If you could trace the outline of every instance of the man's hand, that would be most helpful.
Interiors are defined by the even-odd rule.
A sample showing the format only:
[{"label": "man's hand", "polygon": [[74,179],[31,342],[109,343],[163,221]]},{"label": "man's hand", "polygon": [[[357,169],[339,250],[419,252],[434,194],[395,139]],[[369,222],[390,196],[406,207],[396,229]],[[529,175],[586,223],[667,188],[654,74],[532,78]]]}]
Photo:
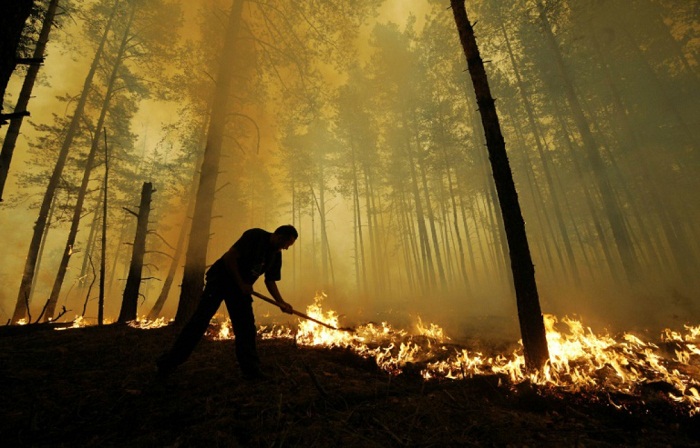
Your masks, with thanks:
[{"label": "man's hand", "polygon": [[293,307],[288,303],[283,301],[281,302],[278,301],[278,304],[281,309],[284,313],[291,314],[292,314],[293,311]]}]

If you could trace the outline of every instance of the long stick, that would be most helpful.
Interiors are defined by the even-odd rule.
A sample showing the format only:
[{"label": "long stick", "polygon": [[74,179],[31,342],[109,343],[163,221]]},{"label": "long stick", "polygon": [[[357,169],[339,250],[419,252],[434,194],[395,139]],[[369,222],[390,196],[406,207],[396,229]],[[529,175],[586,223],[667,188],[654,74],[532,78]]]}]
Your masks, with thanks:
[{"label": "long stick", "polygon": [[[314,322],[318,324],[334,330],[354,332],[354,330],[350,328],[338,328],[309,316],[296,310],[292,310],[292,314]],[[274,300],[263,295],[255,291],[251,294],[269,303],[281,308],[279,304]]]}]

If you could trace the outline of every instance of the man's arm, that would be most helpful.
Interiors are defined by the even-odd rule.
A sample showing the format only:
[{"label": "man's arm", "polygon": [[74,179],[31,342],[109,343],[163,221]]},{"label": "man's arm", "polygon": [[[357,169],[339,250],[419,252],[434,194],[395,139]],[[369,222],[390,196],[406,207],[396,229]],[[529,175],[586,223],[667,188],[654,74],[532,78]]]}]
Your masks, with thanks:
[{"label": "man's arm", "polygon": [[222,257],[229,271],[233,276],[235,281],[238,286],[243,292],[247,294],[251,294],[253,290],[252,285],[245,283],[240,275],[237,261],[239,257],[239,253],[235,247],[231,247]]},{"label": "man's arm", "polygon": [[271,280],[265,280],[265,284],[269,292],[278,304],[282,310],[282,311],[286,313],[291,314],[293,310],[292,306],[288,303],[284,301],[278,289],[276,282]]}]

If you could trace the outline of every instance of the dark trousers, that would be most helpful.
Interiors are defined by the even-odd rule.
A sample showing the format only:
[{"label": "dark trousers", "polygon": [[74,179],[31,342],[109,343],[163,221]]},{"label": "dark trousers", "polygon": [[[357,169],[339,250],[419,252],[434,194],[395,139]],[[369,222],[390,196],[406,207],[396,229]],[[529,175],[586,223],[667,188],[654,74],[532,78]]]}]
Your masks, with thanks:
[{"label": "dark trousers", "polygon": [[244,373],[256,373],[259,368],[259,360],[256,349],[256,329],[252,307],[252,298],[226,282],[215,278],[208,278],[198,306],[190,320],[183,328],[170,351],[163,356],[160,362],[170,368],[174,368],[186,361],[205,332],[211,320],[223,301],[225,302],[230,316],[235,337],[235,351],[239,366]]}]

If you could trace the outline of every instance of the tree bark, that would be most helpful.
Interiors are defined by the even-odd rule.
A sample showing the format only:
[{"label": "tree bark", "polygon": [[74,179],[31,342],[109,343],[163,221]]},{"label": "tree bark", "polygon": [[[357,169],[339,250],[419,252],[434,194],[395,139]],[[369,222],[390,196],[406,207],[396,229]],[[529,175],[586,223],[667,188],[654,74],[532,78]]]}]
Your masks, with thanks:
[{"label": "tree bark", "polygon": [[140,285],[142,281],[142,273],[145,250],[146,238],[148,231],[148,219],[150,212],[150,206],[152,194],[154,190],[151,182],[145,182],[142,187],[141,198],[137,220],[137,226],[129,272],[126,284],[124,291],[122,304],[118,320],[119,323],[124,323],[135,320],[137,316],[137,308]]},{"label": "tree bark", "polygon": [[488,150],[502,214],[509,248],[526,364],[530,370],[542,368],[549,358],[545,331],[535,279],[535,273],[530,254],[527,237],[518,199],[495,106],[495,102],[491,95],[484,66],[475,39],[472,26],[469,21],[463,0],[450,0],[460,39],[466,58],[484,128]]}]

